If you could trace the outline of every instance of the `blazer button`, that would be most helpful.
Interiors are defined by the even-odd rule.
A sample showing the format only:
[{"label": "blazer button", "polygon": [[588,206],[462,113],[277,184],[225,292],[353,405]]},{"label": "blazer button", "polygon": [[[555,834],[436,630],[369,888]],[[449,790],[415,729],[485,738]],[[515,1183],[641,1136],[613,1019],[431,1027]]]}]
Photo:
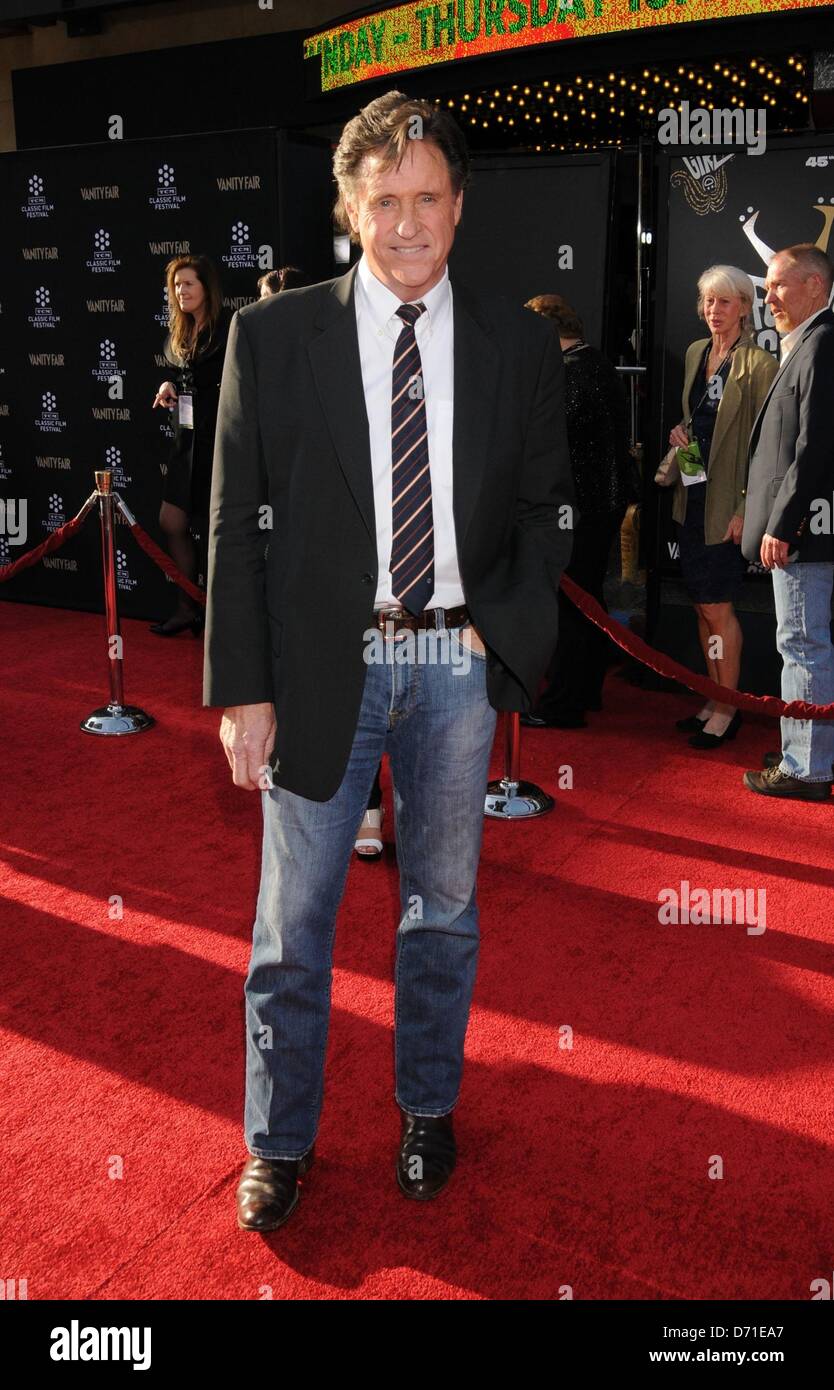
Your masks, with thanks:
[{"label": "blazer button", "polygon": [[362,583],[368,584],[374,582],[374,576],[370,573],[366,573],[361,576]]}]

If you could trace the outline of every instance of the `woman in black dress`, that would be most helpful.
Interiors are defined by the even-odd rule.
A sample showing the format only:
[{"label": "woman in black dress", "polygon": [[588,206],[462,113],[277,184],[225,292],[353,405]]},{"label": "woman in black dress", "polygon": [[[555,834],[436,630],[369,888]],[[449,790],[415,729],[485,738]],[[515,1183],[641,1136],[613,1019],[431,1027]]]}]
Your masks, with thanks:
[{"label": "woman in black dress", "polygon": [[[164,358],[173,367],[172,378],[161,385],[152,405],[171,409],[174,434],[164,480],[160,524],[169,553],[180,570],[194,582],[198,572],[197,549],[191,527],[196,521],[205,535],[209,506],[212,462],[219,393],[231,312],[223,304],[219,278],[213,263],[204,255],[177,257],[166,266],[170,329],[164,348]],[[203,608],[179,587],[174,613],[165,621],[153,624],[150,631],[162,636],[174,636],[187,629],[198,635],[205,621]]]},{"label": "woman in black dress", "polygon": [[[682,402],[685,418],[670,431],[669,440],[680,466],[673,501],[673,516],[677,526],[682,577],[697,615],[699,636],[708,674],[716,683],[730,689],[738,688],[743,635],[734,606],[747,566],[740,547],[743,526],[750,434],[778,367],[772,355],[756,345],[751,329],[755,288],[744,271],[731,265],[712,265],[699,277],[697,311],[711,334],[692,343],[686,353]],[[691,733],[690,745],[701,750],[717,749],[737,734],[742,714],[730,704],[708,699],[699,713],[676,721],[679,731]]]}]

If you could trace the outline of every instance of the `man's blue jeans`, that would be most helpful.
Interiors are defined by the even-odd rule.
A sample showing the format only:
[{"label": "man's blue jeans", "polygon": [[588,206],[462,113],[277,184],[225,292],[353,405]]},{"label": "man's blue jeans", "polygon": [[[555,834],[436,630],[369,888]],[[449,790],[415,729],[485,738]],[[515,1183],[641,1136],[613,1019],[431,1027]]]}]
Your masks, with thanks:
[{"label": "man's blue jeans", "polygon": [[[834,650],[831,639],[831,605],[834,562],[794,563],[772,572],[777,626],[777,647],[783,661],[781,688],[783,700],[801,700],[818,704],[834,703]],[[782,758],[780,769],[783,773],[808,782],[831,782],[834,757],[834,723],[781,718]]]},{"label": "man's blue jeans", "polygon": [[267,1159],[301,1157],[313,1146],[319,1122],[329,1015],[334,925],[357,832],[383,750],[389,754],[393,780],[401,915],[397,931],[395,990],[395,1066],[397,1103],[409,1113],[437,1116],[450,1112],[457,1103],[462,1074],[464,1041],[476,971],[479,940],[475,885],[482,835],[485,795],[497,714],[486,698],[486,658],[464,652],[456,633],[445,634],[453,663],[368,664],[360,715],[348,766],[338,792],[327,802],[314,802],[277,787],[262,792],[264,831],[261,877],[251,956],[246,983],[246,1077],[245,1140],[250,1153]]}]

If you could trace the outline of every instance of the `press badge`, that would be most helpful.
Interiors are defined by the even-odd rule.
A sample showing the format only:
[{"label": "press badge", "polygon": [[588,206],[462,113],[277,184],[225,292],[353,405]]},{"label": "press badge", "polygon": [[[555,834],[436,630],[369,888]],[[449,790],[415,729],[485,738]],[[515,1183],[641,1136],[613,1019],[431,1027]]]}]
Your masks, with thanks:
[{"label": "press badge", "polygon": [[178,398],[178,418],[180,427],[190,429],[194,429],[193,416],[193,396],[190,394],[181,394]]}]

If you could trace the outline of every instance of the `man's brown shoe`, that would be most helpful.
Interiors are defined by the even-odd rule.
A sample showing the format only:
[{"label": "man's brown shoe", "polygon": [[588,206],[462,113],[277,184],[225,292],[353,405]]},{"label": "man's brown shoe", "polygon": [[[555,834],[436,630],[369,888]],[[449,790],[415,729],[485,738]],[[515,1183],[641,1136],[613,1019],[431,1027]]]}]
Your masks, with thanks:
[{"label": "man's brown shoe", "polygon": [[399,1187],[406,1196],[418,1200],[429,1200],[438,1195],[446,1185],[454,1169],[456,1161],[456,1145],[453,1131],[451,1114],[438,1117],[415,1116],[402,1111],[402,1135],[396,1170]]},{"label": "man's brown shoe", "polygon": [[298,1179],[308,1172],[314,1161],[314,1148],[298,1160],[268,1160],[251,1155],[245,1166],[236,1193],[238,1226],[242,1229],[261,1232],[275,1230],[287,1221],[297,1206],[299,1198]]},{"label": "man's brown shoe", "polygon": [[781,773],[778,766],[770,766],[761,771],[746,771],[743,780],[747,788],[754,792],[768,796],[811,801],[823,801],[829,799],[831,794],[831,782],[809,782]]}]

